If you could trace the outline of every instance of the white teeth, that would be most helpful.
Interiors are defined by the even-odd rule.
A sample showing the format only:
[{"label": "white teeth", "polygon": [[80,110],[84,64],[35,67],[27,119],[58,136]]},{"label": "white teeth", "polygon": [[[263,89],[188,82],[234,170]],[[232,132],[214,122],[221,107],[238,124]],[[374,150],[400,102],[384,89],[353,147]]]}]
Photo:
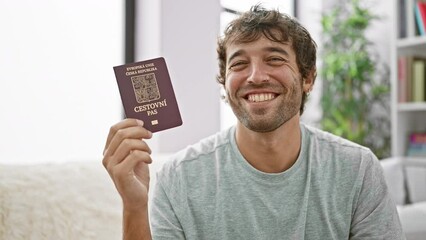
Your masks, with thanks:
[{"label": "white teeth", "polygon": [[248,96],[248,100],[252,102],[261,102],[270,100],[274,99],[274,94],[270,93],[261,93],[257,94],[251,94]]}]

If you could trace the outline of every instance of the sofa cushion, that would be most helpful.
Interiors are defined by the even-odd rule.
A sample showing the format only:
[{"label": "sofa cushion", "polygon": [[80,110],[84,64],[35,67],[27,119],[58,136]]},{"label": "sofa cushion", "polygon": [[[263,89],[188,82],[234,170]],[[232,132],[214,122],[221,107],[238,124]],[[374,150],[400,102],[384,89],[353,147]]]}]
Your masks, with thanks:
[{"label": "sofa cushion", "polygon": [[78,162],[57,164],[19,165],[0,165],[0,239],[12,239],[16,240],[27,239],[59,239],[63,240],[108,239],[121,239],[122,204],[118,194],[110,178],[100,162]]},{"label": "sofa cushion", "polygon": [[424,240],[426,235],[426,202],[420,202],[418,203],[410,204],[402,206],[398,206],[398,211],[402,226],[404,232],[406,236],[407,240]]},{"label": "sofa cushion", "polygon": [[409,199],[411,203],[423,202],[426,201],[426,161],[421,160],[421,162],[417,161],[416,162],[407,160],[405,163],[405,169]]}]

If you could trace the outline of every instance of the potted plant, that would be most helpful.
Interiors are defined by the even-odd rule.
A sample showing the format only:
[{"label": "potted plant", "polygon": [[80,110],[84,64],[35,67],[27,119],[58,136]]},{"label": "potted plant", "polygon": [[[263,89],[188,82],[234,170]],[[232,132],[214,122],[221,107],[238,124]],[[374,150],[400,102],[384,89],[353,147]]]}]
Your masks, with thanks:
[{"label": "potted plant", "polygon": [[380,19],[371,13],[369,9],[363,6],[359,0],[350,0],[337,3],[329,12],[323,14],[321,19],[323,40],[322,57],[322,66],[320,73],[323,83],[321,103],[323,114],[320,124],[323,129],[368,147],[381,159],[390,155],[390,88],[389,71],[385,64],[381,63],[378,57],[374,52],[374,46],[366,37],[365,32],[373,20]]}]

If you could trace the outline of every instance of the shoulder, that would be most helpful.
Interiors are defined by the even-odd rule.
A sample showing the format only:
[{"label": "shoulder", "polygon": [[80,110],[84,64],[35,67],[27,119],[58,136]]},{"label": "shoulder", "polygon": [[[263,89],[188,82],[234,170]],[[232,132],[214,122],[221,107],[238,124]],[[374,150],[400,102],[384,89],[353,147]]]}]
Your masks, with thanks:
[{"label": "shoulder", "polygon": [[335,182],[343,186],[345,191],[349,191],[353,199],[357,201],[363,190],[366,191],[373,189],[383,191],[386,187],[382,168],[379,161],[373,152],[368,148],[343,138],[315,128],[307,126],[303,126],[306,136],[307,146],[305,150],[309,159],[311,166],[315,169],[317,176],[333,176],[329,180],[332,187]]},{"label": "shoulder", "polygon": [[368,151],[370,150],[366,147],[341,137],[333,134],[314,127],[309,125],[301,124],[302,128],[305,132],[308,137],[311,141],[315,141],[319,144],[326,146],[352,149],[356,151]]},{"label": "shoulder", "polygon": [[215,134],[205,138],[194,144],[188,146],[184,149],[176,153],[173,157],[173,159],[177,165],[184,164],[187,162],[222,150],[225,147],[227,147],[231,140],[232,134],[234,134],[234,128],[231,128],[218,132]]},{"label": "shoulder", "polygon": [[376,156],[370,149],[366,147],[343,138],[324,131],[311,126],[301,125],[301,128],[304,133],[305,139],[303,140],[304,150],[309,157],[311,162],[314,166],[318,166],[324,169],[328,169],[332,171],[338,171],[345,173],[353,179],[356,179],[362,177],[368,169],[372,168],[380,172],[380,164]]},{"label": "shoulder", "polygon": [[368,148],[359,144],[333,134],[308,125],[302,124],[301,127],[304,132],[304,136],[306,136],[306,140],[305,142],[309,147],[320,148],[321,152],[331,153],[336,154],[344,158],[362,157],[372,158],[376,158],[375,157],[371,150]]},{"label": "shoulder", "polygon": [[201,140],[194,144],[188,146],[184,149],[172,155],[168,161],[164,164],[162,168],[158,173],[157,177],[165,182],[175,181],[184,176],[182,175],[190,175],[191,172],[200,174],[201,171],[211,172],[211,168],[215,165],[217,160],[227,152],[230,151],[230,144],[232,135],[235,130],[232,126],[231,128],[218,132]]}]

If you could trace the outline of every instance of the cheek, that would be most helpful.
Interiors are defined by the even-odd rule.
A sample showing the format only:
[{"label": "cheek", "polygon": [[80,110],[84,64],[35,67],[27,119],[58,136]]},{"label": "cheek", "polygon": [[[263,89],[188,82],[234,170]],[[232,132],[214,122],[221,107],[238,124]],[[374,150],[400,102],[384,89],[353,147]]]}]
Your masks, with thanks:
[{"label": "cheek", "polygon": [[299,73],[298,68],[292,65],[287,65],[287,74],[291,75],[294,78],[298,78]]},{"label": "cheek", "polygon": [[[285,79],[287,83],[294,84],[298,84],[298,85],[302,84],[300,80],[301,78],[301,76],[298,70],[297,66],[292,65],[290,64],[286,64],[285,70],[283,72],[283,79]],[[290,82],[291,80],[291,83]]]},{"label": "cheek", "polygon": [[297,80],[297,78],[292,72],[287,69],[283,70],[282,68],[281,71],[274,73],[276,74],[271,74],[271,77],[281,84],[283,87],[288,88],[293,88],[294,85]]},{"label": "cheek", "polygon": [[227,75],[225,81],[225,90],[228,92],[233,92],[237,89],[239,82],[238,84],[238,79],[235,73],[231,73]]}]

